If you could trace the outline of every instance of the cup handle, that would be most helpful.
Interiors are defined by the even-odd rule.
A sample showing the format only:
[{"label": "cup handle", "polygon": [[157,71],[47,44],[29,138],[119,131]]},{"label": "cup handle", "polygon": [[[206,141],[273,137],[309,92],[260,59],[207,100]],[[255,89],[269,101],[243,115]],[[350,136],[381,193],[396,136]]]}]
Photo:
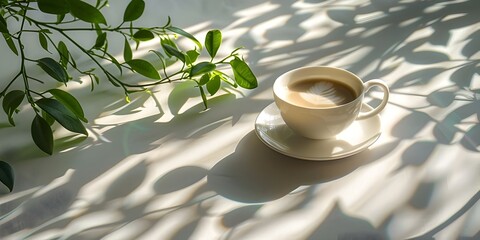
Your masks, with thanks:
[{"label": "cup handle", "polygon": [[367,112],[360,112],[357,118],[359,120],[371,117],[372,116],[377,114],[382,111],[385,107],[388,101],[389,95],[389,89],[388,87],[383,80],[377,79],[373,79],[364,83],[364,93],[368,91],[373,87],[377,86],[381,88],[382,89],[384,93],[382,101],[377,107],[372,110]]}]

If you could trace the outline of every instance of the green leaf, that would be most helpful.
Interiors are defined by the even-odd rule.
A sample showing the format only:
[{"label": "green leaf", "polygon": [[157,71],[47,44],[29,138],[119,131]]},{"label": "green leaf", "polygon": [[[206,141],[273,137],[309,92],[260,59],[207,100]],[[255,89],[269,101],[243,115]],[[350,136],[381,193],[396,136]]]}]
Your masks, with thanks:
[{"label": "green leaf", "polygon": [[86,123],[89,121],[85,118],[84,112],[80,104],[76,98],[74,96],[67,92],[59,89],[51,89],[47,91],[54,96],[53,97],[63,104],[66,107],[71,111],[82,121]]},{"label": "green leaf", "polygon": [[78,0],[67,0],[70,5],[70,13],[75,17],[83,21],[91,23],[96,23],[100,24],[101,23],[107,25],[106,20],[102,13],[96,8],[93,6],[85,2]]},{"label": "green leaf", "polygon": [[148,41],[154,38],[155,36],[151,31],[144,29],[142,29],[138,31],[133,35],[134,40],[135,39],[141,41]]},{"label": "green leaf", "polygon": [[124,12],[123,21],[125,22],[137,20],[138,18],[142,16],[143,13],[145,8],[145,4],[143,0],[132,0],[128,5]]},{"label": "green leaf", "polygon": [[149,50],[149,52],[152,52],[157,55],[158,58],[162,61],[164,61],[166,57],[160,52],[153,50]]},{"label": "green leaf", "polygon": [[98,49],[102,48],[106,43],[107,39],[107,34],[108,33],[105,32],[101,33],[97,36],[95,44],[93,47],[93,48]]},{"label": "green leaf", "polygon": [[190,73],[191,76],[194,76],[202,74],[207,73],[216,69],[216,65],[210,62],[201,62],[192,67]]},{"label": "green leaf", "polygon": [[121,65],[115,57],[111,54],[106,51],[104,53],[108,56],[111,62],[116,66],[120,73],[121,75],[122,73],[122,67]]},{"label": "green leaf", "polygon": [[216,75],[206,83],[207,90],[212,96],[220,89],[221,81],[220,76],[218,75]]},{"label": "green leaf", "polygon": [[166,57],[160,52],[153,50],[149,50],[149,52],[153,52],[159,59],[162,64],[163,69],[167,68],[166,67],[166,60],[165,62]]},{"label": "green leaf", "polygon": [[31,127],[31,132],[32,138],[37,147],[47,154],[52,155],[53,151],[53,147],[54,143],[53,138],[53,134],[49,124],[46,120],[39,115],[36,115],[32,122]]},{"label": "green leaf", "polygon": [[199,48],[201,50],[202,48],[202,44],[191,34],[179,28],[171,26],[170,26],[166,28],[166,29],[172,32],[176,33],[180,35],[188,38],[194,42]]},{"label": "green leaf", "polygon": [[9,122],[12,126],[16,126],[13,120],[13,115],[22,102],[24,98],[25,94],[23,91],[17,90],[12,90],[5,95],[3,101],[3,108],[8,117]]},{"label": "green leaf", "polygon": [[12,167],[7,163],[3,161],[0,161],[0,182],[2,182],[10,191],[10,193],[13,189],[14,185],[14,176]]},{"label": "green leaf", "polygon": [[129,43],[127,39],[125,38],[124,46],[123,57],[124,57],[124,61],[128,61],[132,60],[133,57],[132,50]]},{"label": "green leaf", "polygon": [[201,96],[205,109],[209,108],[208,107],[208,104],[206,95],[202,86],[198,86],[198,87],[200,91]]},{"label": "green leaf", "polygon": [[210,79],[210,77],[209,73],[207,73],[203,75],[202,76],[200,79],[198,84],[200,85],[204,85],[207,84]]},{"label": "green leaf", "polygon": [[2,33],[3,36],[8,46],[13,53],[18,56],[18,51],[15,44],[12,39],[10,35],[7,33]]},{"label": "green leaf", "polygon": [[72,56],[70,52],[69,53],[69,58],[71,65],[75,68],[77,68],[77,65],[75,60],[73,56]]},{"label": "green leaf", "polygon": [[153,79],[161,79],[161,78],[158,72],[153,66],[151,63],[145,60],[139,59],[133,59],[126,62],[134,71],[146,77]]},{"label": "green leaf", "polygon": [[212,59],[215,57],[218,50],[222,42],[222,35],[220,30],[210,30],[207,34],[205,40],[205,46],[208,52]]},{"label": "green leaf", "polygon": [[238,85],[233,78],[232,78],[228,75],[220,71],[216,70],[211,73],[214,75],[218,75],[222,81],[223,81],[235,88],[239,87],[238,86]]},{"label": "green leaf", "polygon": [[47,57],[37,60],[38,65],[49,75],[53,78],[58,81],[66,84],[68,80],[68,75],[65,69],[57,62],[54,59]]},{"label": "green leaf", "polygon": [[197,59],[200,54],[197,50],[190,50],[186,52],[186,64],[190,65],[194,63]]},{"label": "green leaf", "polygon": [[102,32],[102,27],[97,23],[93,24],[92,24],[94,28],[97,35],[97,36],[101,34]]},{"label": "green leaf", "polygon": [[42,118],[44,118],[50,126],[54,124],[55,120],[54,118],[49,115],[49,114],[42,110],[41,109]]},{"label": "green leaf", "polygon": [[99,9],[100,9],[108,5],[108,0],[97,0],[96,3],[95,7]]},{"label": "green leaf", "polygon": [[0,13],[0,32],[5,33],[9,33],[7,26],[7,22],[6,21]]},{"label": "green leaf", "polygon": [[256,77],[251,70],[247,64],[242,60],[236,57],[236,58],[231,61],[230,62],[234,75],[235,80],[238,85],[246,89],[253,89],[257,87],[258,83]]},{"label": "green leaf", "polygon": [[45,35],[45,33],[41,32],[39,32],[38,34],[40,44],[42,48],[48,52],[48,43],[47,39]]},{"label": "green leaf", "polygon": [[162,47],[167,54],[171,56],[174,56],[183,62],[185,62],[185,55],[174,47],[173,47],[170,45],[161,43]]},{"label": "green leaf", "polygon": [[57,15],[57,18],[56,21],[57,19],[56,23],[60,23],[64,20],[65,16],[65,14],[60,14],[62,15]]},{"label": "green leaf", "polygon": [[46,98],[41,99],[36,101],[36,103],[40,108],[46,112],[65,128],[70,131],[81,134],[88,135],[87,131],[81,122],[72,111],[71,111],[60,102],[58,100]]},{"label": "green leaf", "polygon": [[[176,49],[178,49],[178,46],[177,48],[176,43],[169,38],[161,38],[160,41],[161,45],[168,45]],[[171,55],[166,52],[165,52],[168,56],[169,57],[173,56]]]},{"label": "green leaf", "polygon": [[58,50],[60,57],[60,64],[65,68],[66,68],[68,64],[69,58],[70,55],[67,47],[63,41],[60,41],[58,45]]},{"label": "green leaf", "polygon": [[61,15],[65,14],[70,12],[70,7],[67,2],[66,0],[37,0],[37,3],[39,10],[45,13]]}]

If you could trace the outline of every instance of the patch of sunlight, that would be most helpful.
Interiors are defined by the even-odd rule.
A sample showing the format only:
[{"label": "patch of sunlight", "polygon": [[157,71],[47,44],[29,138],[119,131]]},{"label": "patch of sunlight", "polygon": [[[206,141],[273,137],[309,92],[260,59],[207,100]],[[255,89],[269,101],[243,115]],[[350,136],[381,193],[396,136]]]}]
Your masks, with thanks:
[{"label": "patch of sunlight", "polygon": [[[2,195],[2,198],[0,198],[0,205],[4,205],[10,202],[20,198],[25,197],[34,193],[40,189],[40,187],[35,187],[20,191],[16,192],[13,192],[7,195]],[[7,192],[11,192],[8,190],[7,188]],[[5,188],[7,187],[5,186],[4,186]],[[1,185],[3,185],[2,183]]]},{"label": "patch of sunlight", "polygon": [[349,29],[346,34],[347,37],[354,37],[359,35],[367,30],[365,27],[356,27]]},{"label": "patch of sunlight", "polygon": [[86,201],[92,203],[99,203],[103,202],[108,198],[106,190],[124,176],[131,169],[143,162],[145,160],[140,156],[133,155],[121,161],[117,165],[113,166],[102,174],[97,177],[84,185],[79,191],[78,198]]},{"label": "patch of sunlight", "polygon": [[99,226],[106,225],[114,223],[121,221],[124,217],[122,213],[108,209],[86,214],[77,218],[72,222],[64,229],[66,236],[64,236],[64,239],[67,239],[71,237],[88,229],[94,228]]},{"label": "patch of sunlight", "polygon": [[252,35],[252,39],[257,43],[255,44],[261,45],[270,43],[271,45],[271,42],[265,35],[268,30],[271,29],[284,26],[291,17],[291,15],[281,15],[270,19],[255,26],[251,28],[250,34]]},{"label": "patch of sunlight", "polygon": [[141,234],[149,229],[152,223],[148,220],[144,219],[137,219],[121,227],[115,231],[108,234],[101,239],[113,239],[117,240],[122,239],[134,239]]},{"label": "patch of sunlight", "polygon": [[[226,54],[229,54],[231,50],[236,48],[240,40],[238,36],[243,36],[247,34],[248,34],[249,28],[247,27],[233,27],[229,26],[223,30],[222,33],[222,41],[221,46],[218,53],[217,52],[217,57],[221,59],[221,58],[226,57]],[[248,59],[248,51],[245,49],[243,49],[239,52],[247,59]],[[198,37],[199,41],[203,41],[200,39],[204,39],[204,37]],[[205,61],[209,61],[211,59],[205,59]]]},{"label": "patch of sunlight", "polygon": [[[364,57],[369,55],[369,53],[375,50],[375,46],[366,46],[358,47],[360,46],[356,46],[337,52],[329,56],[323,57],[323,60],[327,60],[332,61],[329,65],[338,66],[346,66],[353,65],[359,62],[365,61]],[[368,71],[371,67],[374,69],[377,65],[377,61],[370,61],[370,62],[364,71]],[[356,73],[359,74],[361,73]]]},{"label": "patch of sunlight", "polygon": [[423,181],[433,181],[431,182],[442,180],[440,179],[445,179],[448,174],[457,161],[458,155],[461,154],[458,148],[453,148],[440,145],[435,148],[431,154],[430,158],[433,162],[427,166],[429,167],[425,169],[426,173],[423,177]]},{"label": "patch of sunlight", "polygon": [[405,10],[407,7],[405,6],[400,5],[398,6],[393,6],[388,10],[393,13],[393,12],[397,12]]},{"label": "patch of sunlight", "polygon": [[261,218],[261,221],[256,221],[251,219],[246,223],[237,228],[232,237],[234,239],[307,239],[309,236],[318,226],[324,219],[324,217],[319,219],[318,215],[314,214],[307,214],[306,211],[311,212],[313,209],[307,209],[303,210],[299,210],[287,212],[277,215],[272,215],[267,217]]},{"label": "patch of sunlight", "polygon": [[44,187],[38,190],[33,196],[34,197],[38,197],[44,194],[46,194],[55,189],[61,186],[66,184],[66,183],[70,182],[71,178],[75,171],[76,170],[70,169],[68,169],[63,176],[57,178],[53,180],[52,181],[51,183]]},{"label": "patch of sunlight", "polygon": [[398,24],[399,27],[403,28],[413,24],[418,21],[422,19],[421,17],[414,17],[403,21]]},{"label": "patch of sunlight", "polygon": [[[475,74],[472,78],[470,86],[471,89],[478,89],[476,90],[480,89],[480,74]],[[480,52],[479,50],[478,56],[480,59]],[[477,94],[477,98],[479,98],[480,97],[478,93]]]},{"label": "patch of sunlight", "polygon": [[327,43],[321,45],[319,49],[327,49],[334,48],[340,46],[344,43],[342,40],[334,40],[336,41],[331,41]]},{"label": "patch of sunlight", "polygon": [[[208,133],[213,133],[217,127],[222,126],[220,125],[230,124],[232,121],[232,117],[227,117],[229,118],[220,119],[222,120],[213,121],[194,130],[185,137],[188,138],[195,137],[195,135],[204,135]],[[222,131],[218,134],[220,134],[224,131]]]},{"label": "patch of sunlight", "polygon": [[294,44],[294,41],[290,40],[273,40],[275,41],[271,41],[265,45],[264,46],[265,48],[272,49],[278,49],[285,48]]},{"label": "patch of sunlight", "polygon": [[[419,183],[420,179],[417,168],[405,168],[388,179],[384,180],[375,187],[371,188],[371,190],[365,189],[364,198],[358,203],[362,203],[358,212],[363,216],[368,217],[374,226],[380,226],[383,222],[386,219],[394,213],[397,209],[401,209],[404,204],[408,202]],[[403,221],[399,227],[402,232],[410,227],[406,227],[410,222],[403,224]]]},{"label": "patch of sunlight", "polygon": [[289,67],[294,66],[294,64],[301,61],[307,57],[305,56],[297,56],[290,54],[292,53],[287,53],[285,54],[281,54],[273,55],[270,57],[265,57],[259,60],[258,64],[268,66],[272,68],[276,68]]},{"label": "patch of sunlight", "polygon": [[460,18],[465,16],[469,14],[467,13],[459,13],[455,14],[451,14],[446,16],[442,18],[441,22],[445,22],[450,21],[454,19]]},{"label": "patch of sunlight", "polygon": [[247,206],[243,203],[242,203],[234,201],[229,201],[223,198],[216,198],[202,204],[206,209],[206,214],[210,215],[211,216],[223,216],[227,213],[234,211],[242,207]]},{"label": "patch of sunlight", "polygon": [[[296,40],[296,44],[299,44],[304,42],[308,44],[308,42],[312,41],[316,41],[316,40],[321,38],[324,37],[329,34],[331,30],[329,27],[320,26],[316,27],[312,27],[310,30],[309,27],[302,27],[305,29],[309,29],[309,30],[304,33]],[[338,40],[336,41],[332,41],[326,44],[328,44],[332,42],[338,42],[343,43],[343,41],[342,40]],[[314,49],[310,49],[311,52]]]},{"label": "patch of sunlight", "polygon": [[417,210],[412,211],[408,211],[408,209],[404,208],[398,210],[389,222],[388,226],[386,228],[387,236],[389,236],[393,239],[406,239],[413,236],[408,235],[408,232],[412,231],[412,229],[415,229],[424,224],[423,219],[419,218],[416,215]]},{"label": "patch of sunlight", "polygon": [[[289,212],[295,212],[302,215],[299,219],[303,219],[304,222],[300,225],[304,228],[298,232],[309,234],[314,231],[325,219],[333,208],[332,198],[335,198],[335,194],[323,194],[312,196],[307,193],[302,194],[292,194],[269,203],[260,208],[256,215],[262,219],[272,218],[272,217],[285,215]],[[307,214],[313,211],[316,213],[314,214]],[[287,219],[293,216],[286,216]],[[293,220],[293,222],[297,222],[299,220]]]},{"label": "patch of sunlight", "polygon": [[376,34],[381,32],[386,29],[390,27],[390,25],[381,25],[383,26],[379,26],[371,28],[367,30],[362,33],[362,37],[366,39],[376,35]]},{"label": "patch of sunlight", "polygon": [[161,236],[161,239],[172,239],[179,234],[181,230],[185,230],[184,227],[193,222],[198,221],[198,216],[200,213],[197,205],[193,205],[191,206],[175,209],[175,211],[168,211],[168,214],[162,213],[156,214],[152,213],[148,216],[155,219],[156,223],[152,226],[140,236],[135,239],[158,239],[158,236]]},{"label": "patch of sunlight", "polygon": [[274,10],[279,8],[281,6],[278,4],[272,4],[271,2],[267,2],[265,3],[259,4],[249,8],[244,9],[235,13],[234,16],[240,17],[251,18],[268,13]]},{"label": "patch of sunlight", "polygon": [[376,12],[370,12],[366,14],[358,14],[354,19],[357,24],[366,24],[372,21],[375,21],[383,17],[384,17],[388,16],[382,11],[378,11]]},{"label": "patch of sunlight", "polygon": [[194,204],[189,204],[190,200],[191,200],[193,195],[200,185],[197,184],[202,184],[204,180],[200,181],[200,183],[197,183],[187,188],[169,193],[161,194],[156,193],[149,201],[145,202],[145,206],[143,211],[145,214],[149,213],[153,213],[161,215],[166,211],[170,211],[175,209],[179,209]]},{"label": "patch of sunlight", "polygon": [[380,62],[380,66],[379,69],[380,71],[390,69],[394,69],[400,67],[401,65],[404,61],[399,57],[394,55],[392,56],[387,58]]},{"label": "patch of sunlight", "polygon": [[428,27],[428,24],[427,27],[426,27],[419,29],[414,32],[408,37],[403,42],[402,46],[408,45],[415,41],[423,39],[428,39],[433,33],[434,35],[434,30],[432,27]]},{"label": "patch of sunlight", "polygon": [[[94,122],[99,125],[111,125],[122,124],[126,123],[131,122],[149,117],[154,116],[159,114],[158,109],[159,108],[154,108],[138,107],[140,108],[132,109],[130,114],[118,115],[113,114],[109,115],[103,116],[98,117]],[[127,105],[129,104],[124,104]],[[104,115],[106,114],[101,114]]]},{"label": "patch of sunlight", "polygon": [[445,5],[437,4],[432,4],[432,5],[425,8],[423,12],[426,14],[431,14],[439,11],[445,8],[446,7]]},{"label": "patch of sunlight", "polygon": [[104,126],[93,127],[90,129],[92,132],[92,134],[91,135],[89,130],[89,135],[90,139],[91,137],[94,143],[95,142],[100,141],[109,143],[112,142],[112,141],[105,136],[103,134],[111,130],[117,126],[113,125],[106,125]]}]

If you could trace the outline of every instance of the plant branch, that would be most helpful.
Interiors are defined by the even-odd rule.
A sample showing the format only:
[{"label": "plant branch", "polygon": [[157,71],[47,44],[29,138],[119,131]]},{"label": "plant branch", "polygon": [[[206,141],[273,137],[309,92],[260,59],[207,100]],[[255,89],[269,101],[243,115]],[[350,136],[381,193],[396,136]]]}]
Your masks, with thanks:
[{"label": "plant branch", "polygon": [[[52,5],[53,1],[19,0],[2,0],[1,19],[1,30],[9,49],[21,59],[18,73],[10,80],[0,93],[0,98],[3,98],[3,107],[11,124],[15,126],[12,115],[18,113],[18,108],[26,98],[36,114],[32,122],[31,131],[34,143],[47,154],[53,154],[54,138],[51,123],[57,122],[71,132],[88,135],[85,125],[88,121],[78,100],[66,90],[54,88],[41,91],[31,88],[30,84],[34,81],[43,84],[47,82],[27,74],[27,64],[36,64],[53,79],[64,84],[72,80],[67,70],[73,70],[91,79],[91,91],[100,81],[98,73],[102,73],[114,87],[122,87],[129,103],[129,93],[145,91],[156,85],[180,81],[194,81],[204,104],[208,109],[206,92],[213,96],[221,87],[218,81],[219,78],[233,87],[251,89],[257,87],[257,80],[243,59],[237,52],[240,48],[235,49],[227,56],[217,61],[215,56],[222,42],[220,30],[211,30],[206,35],[214,37],[204,43],[210,57],[210,62],[196,62],[204,46],[192,35],[179,28],[172,26],[170,16],[164,26],[146,27],[134,26],[134,22],[144,13],[144,0],[131,0],[124,12],[121,23],[115,27],[110,26],[100,10],[107,6],[108,0],[97,0],[95,6],[84,0],[72,1],[65,5]],[[159,56],[162,70],[158,69],[149,61],[139,58],[134,58],[131,43],[136,42],[136,51],[142,42],[148,41],[160,38],[162,52],[149,50]],[[25,33],[37,33],[40,46],[51,55],[58,53],[60,58],[45,57],[37,59],[27,56],[29,46],[24,45]],[[123,62],[119,62],[108,49],[109,37],[121,35],[124,39]],[[150,79],[139,83],[123,82],[105,63],[118,67],[121,76],[124,69]],[[83,47],[69,32],[89,32],[96,33],[95,45],[91,47]],[[70,44],[93,62],[94,68],[85,70],[78,66],[69,49]],[[178,36],[187,38],[196,45],[194,49],[183,51],[178,47],[176,40]],[[41,21],[36,14],[29,14],[33,11],[57,16],[57,21]],[[23,81],[24,91],[10,89],[20,77]],[[169,59],[181,61],[181,65],[175,64],[176,70],[167,71]],[[219,66],[229,65],[238,79],[229,76]],[[69,23],[89,23],[90,27],[72,27]],[[12,23],[19,25],[13,33],[9,32]],[[56,43],[57,36],[63,40]]]}]

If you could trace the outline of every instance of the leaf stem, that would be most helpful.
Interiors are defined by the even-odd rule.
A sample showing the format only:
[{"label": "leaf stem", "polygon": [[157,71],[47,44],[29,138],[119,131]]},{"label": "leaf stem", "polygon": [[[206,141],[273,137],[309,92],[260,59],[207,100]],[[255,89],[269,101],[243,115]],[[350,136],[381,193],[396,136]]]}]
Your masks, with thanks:
[{"label": "leaf stem", "polygon": [[4,96],[10,87],[16,80],[21,74],[22,76],[22,71],[19,71],[15,77],[9,82],[2,92],[0,92],[0,97]]},{"label": "leaf stem", "polygon": [[29,84],[28,75],[26,69],[25,62],[27,59],[25,55],[24,48],[21,37],[22,35],[22,31],[25,25],[27,10],[30,3],[31,2],[27,2],[25,11],[23,12],[21,26],[20,25],[20,30],[16,39],[19,46],[21,59],[20,73],[22,76],[24,84],[25,92],[28,102],[29,102],[34,110],[37,111],[33,97],[31,96],[31,92]]}]

